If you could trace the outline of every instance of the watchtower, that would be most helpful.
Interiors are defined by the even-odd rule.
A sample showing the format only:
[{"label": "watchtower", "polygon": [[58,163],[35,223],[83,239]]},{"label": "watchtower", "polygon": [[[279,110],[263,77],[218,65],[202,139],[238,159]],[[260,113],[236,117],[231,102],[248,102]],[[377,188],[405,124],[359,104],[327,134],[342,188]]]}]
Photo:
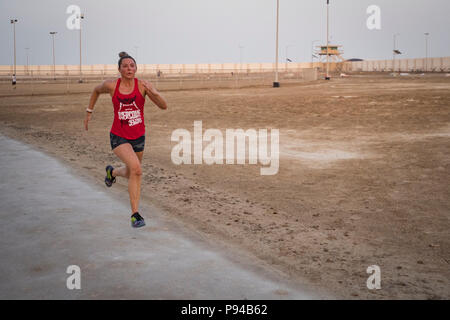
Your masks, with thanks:
[{"label": "watchtower", "polygon": [[323,63],[326,63],[327,59],[327,53],[329,57],[329,61],[335,68],[335,70],[339,72],[342,71],[343,65],[345,61],[345,60],[342,55],[343,55],[343,51],[341,45],[328,45],[328,51],[326,45],[317,46],[317,48],[315,53],[319,56],[319,61]]}]

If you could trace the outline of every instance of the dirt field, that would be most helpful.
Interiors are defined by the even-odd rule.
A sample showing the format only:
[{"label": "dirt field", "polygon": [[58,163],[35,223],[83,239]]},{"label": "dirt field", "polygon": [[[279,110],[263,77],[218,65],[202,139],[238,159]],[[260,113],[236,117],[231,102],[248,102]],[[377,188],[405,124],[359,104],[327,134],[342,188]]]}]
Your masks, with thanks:
[{"label": "dirt field", "polygon": [[[347,78],[287,85],[274,89],[269,86],[256,88],[171,91],[162,91],[170,107],[164,112],[147,101],[146,108],[147,141],[143,164],[142,201],[151,201],[208,239],[231,247],[235,246],[290,275],[294,281],[304,282],[326,290],[338,297],[352,299],[450,299],[450,293],[450,78],[443,75],[419,77],[355,76]],[[85,93],[44,95],[49,85],[39,85],[40,96],[10,96],[11,84],[1,84],[0,89],[0,133],[34,145],[78,168],[81,175],[92,175],[103,185],[105,164],[119,165],[109,146],[109,131],[113,118],[110,96],[103,95],[97,103],[89,131],[83,130],[83,122],[90,95]],[[215,128],[225,132],[226,128],[243,129],[276,128],[280,130],[280,167],[277,175],[263,177],[259,173],[260,165],[174,165],[171,160],[171,149],[176,143],[170,140],[173,129],[184,128],[193,133],[194,120],[203,120],[203,130]],[[368,290],[366,268],[377,264],[381,269],[381,290]],[[126,192],[126,181],[121,180],[113,186]],[[151,212],[142,212],[146,216],[151,224]],[[128,212],[124,212],[124,219],[128,219]]]}]

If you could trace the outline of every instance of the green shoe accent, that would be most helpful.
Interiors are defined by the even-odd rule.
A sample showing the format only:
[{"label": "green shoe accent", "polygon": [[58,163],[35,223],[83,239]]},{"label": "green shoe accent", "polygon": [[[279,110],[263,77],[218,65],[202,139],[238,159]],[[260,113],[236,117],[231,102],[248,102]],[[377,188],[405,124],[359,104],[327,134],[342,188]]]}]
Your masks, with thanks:
[{"label": "green shoe accent", "polygon": [[116,182],[116,178],[112,176],[112,171],[115,169],[110,165],[109,165],[105,168],[106,172],[105,183],[107,187],[111,187],[112,185],[112,184]]}]

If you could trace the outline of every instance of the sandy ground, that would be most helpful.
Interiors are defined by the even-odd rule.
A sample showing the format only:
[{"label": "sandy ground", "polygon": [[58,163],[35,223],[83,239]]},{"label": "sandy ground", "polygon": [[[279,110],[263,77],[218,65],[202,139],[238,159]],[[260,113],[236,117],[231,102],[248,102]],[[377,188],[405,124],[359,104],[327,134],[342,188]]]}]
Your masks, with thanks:
[{"label": "sandy ground", "polygon": [[[302,279],[339,297],[353,299],[450,299],[450,222],[450,78],[442,76],[411,77],[355,76],[347,78],[288,85],[275,89],[268,86],[255,88],[170,91],[162,92],[169,103],[169,111],[159,110],[148,101],[146,107],[147,143],[144,157],[142,198],[165,210],[169,216],[185,223],[186,227],[200,232],[211,241],[230,247],[236,246],[289,274],[293,280]],[[89,93],[30,96],[11,96],[11,85],[1,84],[0,89],[0,131],[7,136],[32,144],[65,161],[84,175],[94,176],[102,185],[105,164],[120,165],[109,147],[109,131],[113,117],[110,96],[102,96],[97,103],[89,132],[83,130],[84,111],[89,102]],[[171,150],[176,143],[170,140],[173,129],[184,128],[193,133],[194,120],[203,121],[203,129],[216,128],[225,132],[225,128],[242,129],[276,128],[280,130],[280,167],[277,176],[260,176],[260,165],[174,165],[171,160]],[[377,264],[381,270],[381,290],[369,290],[366,285],[368,276],[366,268]],[[120,179],[114,186],[127,192],[126,181]],[[151,217],[151,212],[143,212],[144,216]]]}]

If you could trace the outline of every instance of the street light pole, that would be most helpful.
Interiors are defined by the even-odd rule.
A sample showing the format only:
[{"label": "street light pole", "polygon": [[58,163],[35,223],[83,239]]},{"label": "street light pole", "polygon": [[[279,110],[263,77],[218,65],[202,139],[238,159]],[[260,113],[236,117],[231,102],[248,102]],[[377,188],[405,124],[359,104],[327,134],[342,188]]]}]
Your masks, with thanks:
[{"label": "street light pole", "polygon": [[275,80],[273,83],[273,87],[279,87],[280,85],[278,78],[278,56],[279,32],[279,0],[277,0],[277,9],[276,28],[276,52],[275,71]]},{"label": "street light pole", "polygon": [[84,15],[82,12],[79,17],[80,21],[79,37],[80,39],[80,66],[79,70],[80,76],[79,83],[81,83],[83,82],[82,77],[82,37],[81,28],[82,30],[81,24],[81,20],[84,19]]},{"label": "street light pole", "polygon": [[29,48],[27,48],[29,47],[25,48],[26,52],[26,66],[27,66],[26,68],[26,72],[28,76],[29,72],[29,56],[28,52]]},{"label": "street light pole", "polygon": [[19,21],[16,19],[11,19],[10,21],[13,26],[14,43],[14,65],[13,74],[15,77],[16,73],[16,39],[15,24]]},{"label": "street light pole", "polygon": [[392,70],[393,68],[393,73],[395,73],[395,63],[396,47],[396,36],[399,35],[398,33],[393,35],[393,65]]},{"label": "street light pole", "polygon": [[287,66],[290,59],[289,58],[288,51],[289,47],[293,46],[295,45],[289,44],[287,45],[286,46],[286,59],[285,61],[286,65],[285,65],[286,67],[285,68],[287,72]]},{"label": "street light pole", "polygon": [[138,60],[138,50],[139,46],[134,46],[135,52],[135,59]]},{"label": "street light pole", "polygon": [[243,52],[244,46],[239,45],[238,48],[239,46],[240,52],[240,73],[242,70],[243,56]]},{"label": "street light pole", "polygon": [[288,48],[292,46],[296,46],[295,45],[289,44],[290,45],[286,45],[286,61],[288,61],[289,57],[288,52]]},{"label": "street light pole", "polygon": [[395,58],[396,42],[396,34],[394,34],[393,37],[393,66],[392,64],[393,73],[395,73]]},{"label": "street light pole", "polygon": [[327,56],[326,69],[326,75],[325,80],[330,80],[329,73],[329,0],[327,0],[327,37],[327,45],[326,52]]},{"label": "street light pole", "polygon": [[428,33],[424,33],[425,37],[425,72],[429,71],[428,70],[428,39],[429,33],[427,32]]},{"label": "street light pole", "polygon": [[58,33],[56,32],[50,32],[50,35],[52,35],[53,49],[53,72],[54,80],[56,80],[56,76],[55,72],[56,74],[55,65],[55,50],[54,39],[54,35]]},{"label": "street light pole", "polygon": [[314,43],[319,41],[321,40],[314,40],[313,42],[312,40],[311,49],[311,62],[312,66],[310,67],[313,67],[314,51]]}]

